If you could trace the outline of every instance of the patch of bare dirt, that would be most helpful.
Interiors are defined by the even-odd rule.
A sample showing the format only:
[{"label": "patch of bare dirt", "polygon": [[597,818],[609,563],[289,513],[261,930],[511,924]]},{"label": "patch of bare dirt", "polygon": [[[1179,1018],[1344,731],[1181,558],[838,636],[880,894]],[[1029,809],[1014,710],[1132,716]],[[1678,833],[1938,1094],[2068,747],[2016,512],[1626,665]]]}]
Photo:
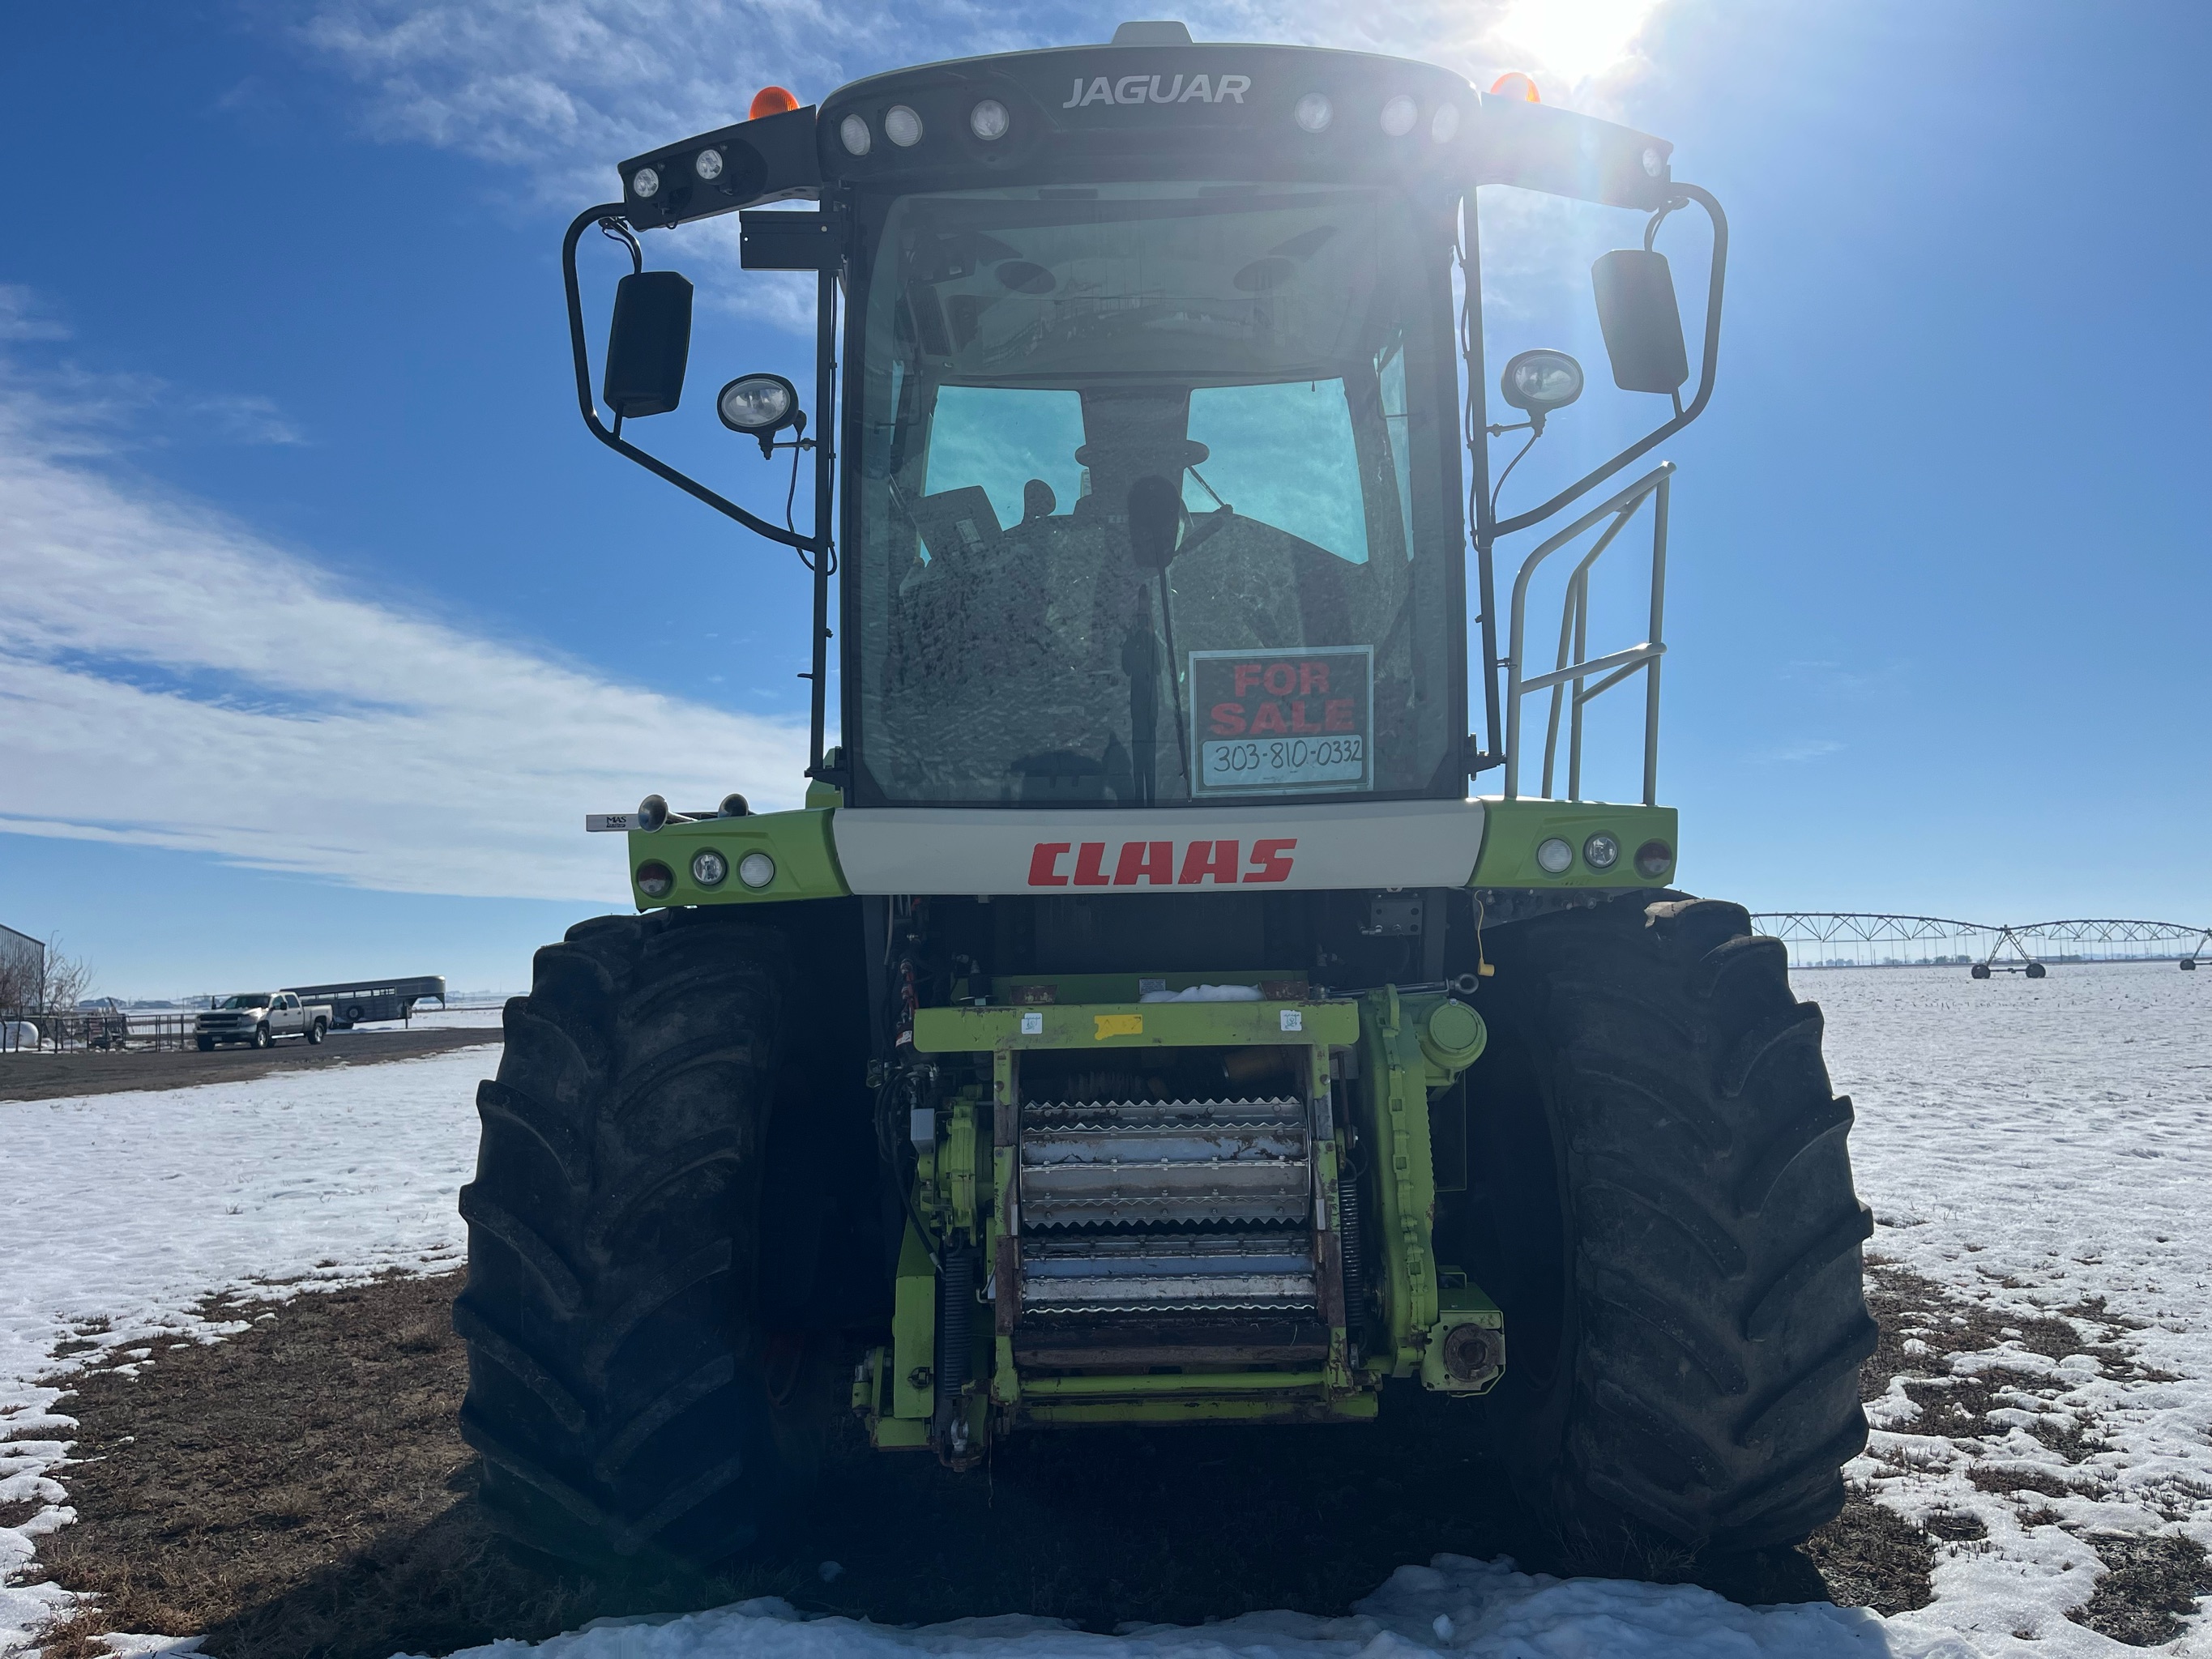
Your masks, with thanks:
[{"label": "patch of bare dirt", "polygon": [[2134,1646],[2147,1647],[2167,1644],[2184,1632],[2183,1619],[2197,1611],[2197,1598],[2212,1595],[2212,1566],[2203,1547],[2187,1537],[2095,1533],[2085,1539],[2110,1571],[2098,1583],[2089,1601],[2067,1616],[2110,1638]]},{"label": "patch of bare dirt", "polygon": [[[872,1454],[848,1425],[834,1435],[814,1497],[777,1553],[710,1577],[591,1577],[510,1550],[473,1502],[477,1465],[454,1426],[466,1363],[448,1318],[459,1274],[208,1310],[251,1325],[223,1343],[162,1349],[134,1377],[103,1369],[71,1377],[80,1462],[60,1471],[81,1521],[42,1540],[41,1555],[64,1585],[97,1596],[50,1650],[53,1659],[97,1659],[102,1631],[202,1635],[216,1659],[385,1659],[393,1652],[440,1653],[507,1636],[537,1640],[605,1615],[685,1611],[772,1593],[808,1609],[908,1624],[1004,1610],[1046,1613],[1098,1629],[1133,1618],[1188,1623],[1268,1607],[1339,1613],[1401,1565],[1446,1551],[1559,1572],[1602,1567],[1534,1527],[1491,1465],[1448,1451],[1419,1389],[1387,1403],[1382,1425],[1342,1430],[1123,1430],[1017,1437],[981,1474],[953,1477],[925,1456]],[[1917,1527],[1855,1491],[1843,1513],[1799,1550],[1613,1565],[1662,1581],[1693,1581],[1751,1604],[1827,1598],[1890,1613],[1925,1606],[1938,1542],[1977,1536],[1972,1516],[1940,1515]],[[1937,1352],[1989,1346],[1950,1291],[1885,1268],[1869,1285],[1884,1334],[1864,1377],[1868,1396],[1942,1363]],[[2156,1556],[2095,1605],[2100,1628],[2155,1616],[2187,1567]],[[1905,1332],[1935,1334],[1926,1354],[1905,1352]],[[2045,1480],[2012,1477],[2027,1503]]]}]

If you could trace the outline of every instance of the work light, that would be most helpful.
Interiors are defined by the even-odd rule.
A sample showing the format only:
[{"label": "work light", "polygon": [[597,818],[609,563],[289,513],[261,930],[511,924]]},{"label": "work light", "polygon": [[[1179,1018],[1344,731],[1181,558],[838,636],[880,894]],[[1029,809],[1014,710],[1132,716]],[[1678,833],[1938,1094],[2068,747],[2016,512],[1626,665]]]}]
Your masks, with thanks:
[{"label": "work light", "polygon": [[729,872],[728,862],[722,854],[712,848],[702,848],[695,854],[690,863],[690,872],[695,883],[704,889],[720,885]]},{"label": "work light", "polygon": [[694,168],[698,177],[703,181],[711,181],[720,177],[724,168],[724,160],[720,150],[711,148],[702,150],[695,159]]},{"label": "work light", "polygon": [[1409,96],[1399,94],[1388,100],[1381,111],[1380,124],[1382,131],[1388,137],[1401,137],[1410,132],[1416,123],[1418,113],[1414,100]]},{"label": "work light", "polygon": [[1507,404],[1534,416],[1547,415],[1576,402],[1583,388],[1584,376],[1578,362],[1565,352],[1540,349],[1518,353],[1507,362],[1501,379],[1501,392]]},{"label": "work light", "polygon": [[1611,835],[1601,832],[1589,836],[1583,845],[1583,854],[1586,864],[1593,869],[1601,871],[1610,869],[1619,860],[1620,848],[1618,840]]},{"label": "work light", "polygon": [[970,130],[977,138],[987,142],[994,141],[1005,136],[1011,125],[1010,115],[1004,103],[994,99],[984,99],[972,107],[969,116]]},{"label": "work light", "polygon": [[738,873],[740,882],[748,888],[757,890],[764,889],[774,882],[777,868],[772,857],[763,852],[755,851],[745,855],[738,863]]},{"label": "work light", "polygon": [[1461,119],[1460,111],[1454,104],[1445,103],[1439,106],[1431,118],[1431,130],[1432,139],[1439,144],[1449,143],[1457,133]]},{"label": "work light", "polygon": [[1564,874],[1572,864],[1573,848],[1565,840],[1555,836],[1547,838],[1540,843],[1535,854],[1537,863],[1545,872],[1553,875]]},{"label": "work light", "polygon": [[839,132],[842,143],[849,155],[858,157],[866,155],[872,148],[872,134],[866,120],[860,115],[854,113],[847,115],[840,124]]},{"label": "work light", "polygon": [[1318,134],[1328,127],[1333,118],[1333,104],[1326,94],[1314,91],[1301,96],[1294,108],[1294,118],[1298,126],[1308,132]]},{"label": "work light", "polygon": [[767,454],[775,433],[804,420],[795,389],[788,380],[773,374],[758,373],[742,376],[726,384],[718,395],[717,408],[720,421],[731,430],[757,438]]},{"label": "work light", "polygon": [[641,168],[632,176],[632,189],[640,198],[649,198],[657,194],[660,185],[659,174],[656,169],[649,167]]}]

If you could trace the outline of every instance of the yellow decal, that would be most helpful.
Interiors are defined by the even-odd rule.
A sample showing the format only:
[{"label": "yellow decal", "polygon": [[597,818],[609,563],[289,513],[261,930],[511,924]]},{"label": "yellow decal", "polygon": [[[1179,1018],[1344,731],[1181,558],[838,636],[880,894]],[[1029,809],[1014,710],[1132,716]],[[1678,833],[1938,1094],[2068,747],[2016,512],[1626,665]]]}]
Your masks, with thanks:
[{"label": "yellow decal", "polygon": [[1095,1015],[1095,1040],[1103,1041],[1110,1036],[1142,1035],[1144,1021],[1141,1013]]}]

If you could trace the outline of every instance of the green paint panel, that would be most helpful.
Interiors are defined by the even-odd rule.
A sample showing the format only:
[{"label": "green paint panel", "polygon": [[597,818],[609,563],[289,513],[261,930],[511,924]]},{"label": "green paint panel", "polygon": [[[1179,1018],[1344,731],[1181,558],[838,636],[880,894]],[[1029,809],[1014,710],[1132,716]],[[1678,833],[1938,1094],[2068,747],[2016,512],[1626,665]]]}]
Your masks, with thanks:
[{"label": "green paint panel", "polygon": [[[1675,808],[1486,797],[1483,845],[1470,885],[1477,887],[1613,889],[1664,886],[1674,878],[1680,852]],[[1677,861],[1656,878],[1641,875],[1633,864],[1638,848],[1655,838],[1675,850]],[[1589,836],[1601,831],[1613,836],[1621,847],[1618,863],[1601,872],[1589,867],[1581,850]],[[1566,842],[1574,853],[1567,871],[1556,876],[1545,872],[1535,859],[1539,844],[1555,836]]]},{"label": "green paint panel", "polygon": [[[846,896],[849,891],[836,862],[831,833],[832,811],[803,810],[669,824],[656,832],[630,831],[627,836],[634,899],[640,910],[691,905],[757,903]],[[635,886],[636,869],[651,859],[665,863],[677,878],[672,892],[659,899],[648,898]],[[690,865],[695,854],[709,847],[726,860],[728,875],[714,888],[702,888],[692,878]],[[750,889],[739,879],[736,869],[745,855],[764,851],[776,864],[775,877],[766,888]]]},{"label": "green paint panel", "polygon": [[1112,1048],[1276,1044],[1350,1045],[1358,1037],[1358,1008],[1352,1001],[1052,1005],[1038,1006],[958,1006],[921,1010],[916,1013],[913,1043],[921,1052],[963,1053],[1036,1048]]}]

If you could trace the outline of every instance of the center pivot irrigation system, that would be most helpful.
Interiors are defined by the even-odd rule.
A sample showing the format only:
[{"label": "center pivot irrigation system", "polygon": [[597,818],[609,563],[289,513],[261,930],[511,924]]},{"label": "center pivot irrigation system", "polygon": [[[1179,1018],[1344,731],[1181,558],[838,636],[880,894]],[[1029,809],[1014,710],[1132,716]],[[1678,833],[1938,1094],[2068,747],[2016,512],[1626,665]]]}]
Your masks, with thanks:
[{"label": "center pivot irrigation system", "polygon": [[1978,981],[2002,973],[2045,978],[2050,963],[2173,960],[2182,971],[2194,971],[2212,945],[2212,929],[2185,923],[2124,919],[2063,919],[2026,924],[1987,924],[1928,916],[1878,913],[1754,913],[1753,923],[1788,946],[1793,964],[1799,967],[1964,964]]},{"label": "center pivot irrigation system", "polygon": [[[483,1111],[459,1328],[471,1348],[464,1431],[485,1458],[484,1501],[532,1546],[584,1559],[647,1553],[711,1561],[779,1527],[826,1434],[971,1468],[1000,1437],[1104,1425],[1268,1424],[1290,1438],[1413,1412],[1451,1458],[1486,1449],[1570,1533],[1679,1551],[1793,1542],[1836,1512],[1864,1432],[1856,1375],[1876,1334],[1861,1295],[1862,1206],[1810,1006],[1741,907],[1674,892],[1677,815],[1657,800],[1657,725],[1671,463],[1617,478],[1705,410],[1716,380],[1727,233],[1715,198],[1675,177],[1666,140],[1376,55],[1192,40],[1182,24],[1141,23],[1088,45],[880,74],[806,106],[772,88],[746,120],[623,161],[621,198],[579,214],[563,246],[580,406],[598,440],[809,565],[813,744],[804,809],[672,811],[658,795],[588,826],[623,834],[638,915],[588,921],[539,953]],[[637,425],[680,407],[693,289],[645,251],[706,216],[743,211],[742,264],[814,273],[819,318],[811,409],[776,374],[732,377],[714,401],[724,426],[814,474],[811,528],[770,524],[637,445]],[[1613,383],[1651,429],[1549,499],[1501,516],[1491,441],[1531,444],[1585,389],[1574,358],[1534,345],[1490,368],[1481,310],[1481,202],[1537,191],[1617,214],[1624,240],[1590,274]],[[1644,688],[1641,794],[1626,805],[1583,797],[1584,708],[1628,679]],[[1639,520],[1650,534],[1646,638],[1606,652],[1589,641],[1595,563]],[[1693,206],[1711,230],[1696,388],[1662,231]],[[576,256],[595,228],[629,255],[595,390]],[[1548,662],[1531,635],[1531,579],[1557,556],[1566,598]],[[839,743],[827,744],[828,651],[841,650]]]}]

